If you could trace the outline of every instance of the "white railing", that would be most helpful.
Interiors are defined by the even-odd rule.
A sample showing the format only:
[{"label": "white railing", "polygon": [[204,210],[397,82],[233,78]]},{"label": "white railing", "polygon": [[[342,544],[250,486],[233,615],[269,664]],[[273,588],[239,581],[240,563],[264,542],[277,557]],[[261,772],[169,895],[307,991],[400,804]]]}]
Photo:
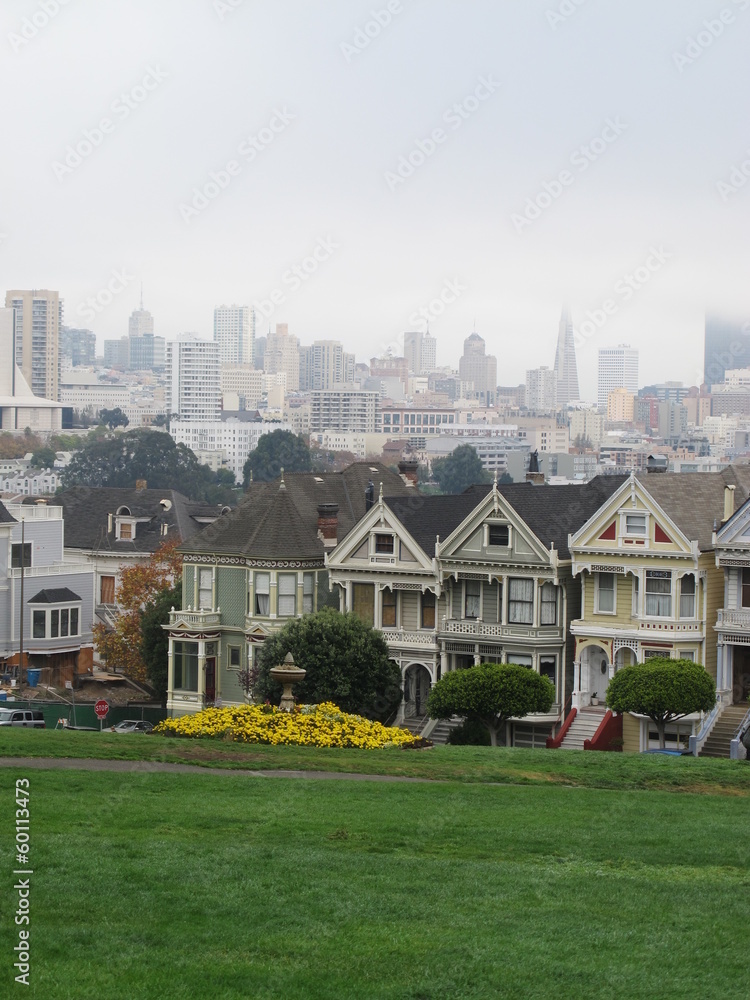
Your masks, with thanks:
[{"label": "white railing", "polygon": [[22,520],[28,522],[37,521],[63,520],[63,507],[45,503],[37,504],[16,504],[10,503],[5,505],[9,513],[19,522]]},{"label": "white railing", "polygon": [[540,625],[534,626],[529,624],[513,623],[507,625],[484,622],[480,619],[443,619],[440,630],[442,634],[465,635],[481,637],[527,637],[531,634],[541,638],[556,638],[561,637],[560,627],[555,625]]},{"label": "white railing", "polygon": [[221,617],[220,608],[215,611],[201,610],[178,610],[170,612],[170,626],[179,623],[183,623],[190,626],[206,627],[212,625],[217,626],[221,624]]},{"label": "white railing", "polygon": [[750,610],[737,610],[719,609],[718,612],[717,628],[723,627],[737,627],[750,629]]},{"label": "white railing", "polygon": [[499,624],[491,624],[485,623],[479,620],[446,620],[443,621],[441,632],[450,634],[480,636],[488,636],[499,637],[503,635],[503,626]]},{"label": "white railing", "polygon": [[746,729],[750,728],[750,708],[742,721],[730,743],[730,759],[736,760],[740,758],[740,747],[742,738]]},{"label": "white railing", "polygon": [[697,757],[709,736],[724,707],[720,694],[717,694],[717,700],[715,705],[711,712],[703,718],[701,728],[697,735],[691,735],[689,738],[689,749],[692,754]]},{"label": "white railing", "polygon": [[[48,576],[71,576],[83,574],[92,575],[92,570],[91,565],[87,563],[59,563],[49,566],[27,567],[23,571],[25,579],[41,578]],[[21,575],[21,568],[12,568],[11,574],[14,579],[20,579]]]},{"label": "white railing", "polygon": [[387,643],[394,645],[407,645],[428,646],[436,648],[437,644],[435,631],[406,631],[402,629],[388,628],[383,628],[381,632]]}]

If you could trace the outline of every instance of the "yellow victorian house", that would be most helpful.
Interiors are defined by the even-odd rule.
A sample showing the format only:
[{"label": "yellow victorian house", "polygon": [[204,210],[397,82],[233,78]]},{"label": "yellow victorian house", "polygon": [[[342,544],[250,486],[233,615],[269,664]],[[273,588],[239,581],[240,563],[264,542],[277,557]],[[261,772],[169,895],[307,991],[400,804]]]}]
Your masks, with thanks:
[{"label": "yellow victorian house", "polygon": [[[714,531],[733,514],[735,503],[745,503],[750,489],[750,467],[729,467],[719,473],[682,475],[658,472],[630,477],[569,540],[574,576],[580,577],[582,615],[569,626],[575,642],[571,734],[588,718],[590,728],[606,711],[603,704],[609,682],[619,668],[657,656],[690,659],[702,664],[717,679],[717,643],[713,627],[724,598],[724,573],[716,566]],[[649,720],[628,716],[623,721],[624,749],[639,751],[658,745]],[[684,746],[702,730],[703,718],[689,716],[668,728],[668,746]]]}]

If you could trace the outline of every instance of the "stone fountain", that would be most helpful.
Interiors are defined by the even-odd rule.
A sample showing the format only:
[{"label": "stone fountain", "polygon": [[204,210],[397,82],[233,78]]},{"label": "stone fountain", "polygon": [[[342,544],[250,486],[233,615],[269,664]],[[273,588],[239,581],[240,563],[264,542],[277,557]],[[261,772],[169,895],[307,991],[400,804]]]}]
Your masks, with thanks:
[{"label": "stone fountain", "polygon": [[292,712],[295,705],[295,700],[291,690],[293,685],[302,681],[306,675],[306,670],[296,666],[291,651],[286,656],[283,663],[270,669],[269,673],[272,678],[283,686],[283,692],[279,707],[283,711]]}]

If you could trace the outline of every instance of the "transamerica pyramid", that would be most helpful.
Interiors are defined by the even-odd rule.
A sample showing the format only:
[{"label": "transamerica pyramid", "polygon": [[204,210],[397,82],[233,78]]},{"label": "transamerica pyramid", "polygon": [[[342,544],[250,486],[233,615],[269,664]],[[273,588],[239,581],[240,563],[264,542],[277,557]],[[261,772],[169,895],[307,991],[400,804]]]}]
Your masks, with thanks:
[{"label": "transamerica pyramid", "polygon": [[557,406],[561,408],[580,398],[575,349],[574,334],[568,306],[563,306],[559,330],[554,368],[557,379]]}]

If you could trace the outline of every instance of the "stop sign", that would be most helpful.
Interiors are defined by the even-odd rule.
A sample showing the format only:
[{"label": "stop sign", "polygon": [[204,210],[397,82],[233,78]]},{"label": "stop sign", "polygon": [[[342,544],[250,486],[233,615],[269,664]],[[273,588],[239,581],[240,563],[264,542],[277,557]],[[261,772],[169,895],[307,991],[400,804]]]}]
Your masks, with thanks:
[{"label": "stop sign", "polygon": [[99,720],[105,719],[109,711],[109,703],[105,700],[101,699],[96,702],[94,708],[95,714]]}]

